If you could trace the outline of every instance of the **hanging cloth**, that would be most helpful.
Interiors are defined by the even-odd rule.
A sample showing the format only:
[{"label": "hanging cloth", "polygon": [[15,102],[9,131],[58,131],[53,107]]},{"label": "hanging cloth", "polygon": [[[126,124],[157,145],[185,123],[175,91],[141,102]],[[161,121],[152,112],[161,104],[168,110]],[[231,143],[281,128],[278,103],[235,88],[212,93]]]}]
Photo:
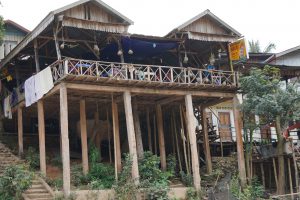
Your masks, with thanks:
[{"label": "hanging cloth", "polygon": [[25,103],[26,107],[27,107],[36,102],[37,100],[36,101],[35,86],[35,76],[32,76],[26,80],[24,85],[25,91]]},{"label": "hanging cloth", "polygon": [[38,100],[42,98],[44,94],[48,93],[54,86],[52,75],[50,67],[48,67],[46,68],[35,75],[35,87],[36,99]]},{"label": "hanging cloth", "polygon": [[4,116],[7,118],[12,119],[12,113],[10,101],[11,99],[11,95],[8,95],[4,100],[4,107],[3,105],[4,109]]}]

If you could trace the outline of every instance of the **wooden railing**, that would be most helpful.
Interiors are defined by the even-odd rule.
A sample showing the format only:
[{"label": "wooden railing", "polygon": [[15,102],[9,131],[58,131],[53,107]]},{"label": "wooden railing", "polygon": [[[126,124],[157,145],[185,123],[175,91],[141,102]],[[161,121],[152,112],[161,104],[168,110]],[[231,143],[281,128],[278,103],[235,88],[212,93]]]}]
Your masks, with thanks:
[{"label": "wooden railing", "polygon": [[198,85],[229,86],[233,87],[237,86],[237,73],[233,72],[216,70],[209,70],[192,68],[150,65],[107,62],[100,61],[82,60],[70,58],[66,58],[61,61],[57,61],[50,65],[54,81],[57,81],[65,75],[91,76],[99,78],[103,78],[119,80],[132,80],[152,82],[171,83],[178,83],[192,85]]}]

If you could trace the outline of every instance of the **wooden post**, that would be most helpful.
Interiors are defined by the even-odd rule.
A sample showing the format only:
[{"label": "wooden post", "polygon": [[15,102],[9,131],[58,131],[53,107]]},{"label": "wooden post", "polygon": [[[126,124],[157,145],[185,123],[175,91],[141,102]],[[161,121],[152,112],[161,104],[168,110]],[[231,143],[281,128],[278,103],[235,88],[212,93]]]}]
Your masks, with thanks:
[{"label": "wooden post", "polygon": [[139,179],[138,162],[137,155],[136,142],[134,126],[132,110],[131,97],[131,95],[129,91],[125,91],[123,95],[124,101],[125,114],[126,118],[127,131],[129,147],[129,152],[132,159],[132,177],[137,185],[139,183]]},{"label": "wooden post", "polygon": [[120,173],[122,169],[121,160],[121,148],[120,143],[119,126],[118,110],[118,106],[116,102],[112,101],[112,112],[113,128],[114,144],[114,148],[115,166],[116,170],[115,171],[116,178],[117,180],[117,175],[119,171]]},{"label": "wooden post", "polygon": [[294,166],[295,178],[296,192],[299,192],[299,177],[297,163],[295,155],[295,150],[293,142],[291,143],[292,147],[292,152],[293,162]]},{"label": "wooden post", "polygon": [[112,159],[111,148],[111,143],[110,138],[111,140],[110,131],[110,122],[108,108],[107,109],[107,113],[106,111],[107,117],[107,129],[108,143],[109,153],[109,157],[110,163],[112,163]]},{"label": "wooden post", "polygon": [[173,126],[174,130],[175,138],[176,143],[177,155],[179,166],[180,172],[183,171],[182,166],[180,154],[180,152],[178,138],[177,133],[178,135],[177,130],[176,122],[175,117],[175,113],[173,109],[172,114]]},{"label": "wooden post", "polygon": [[82,154],[82,160],[83,174],[85,175],[87,174],[89,169],[88,158],[88,154],[87,137],[87,133],[86,116],[86,104],[84,99],[83,99],[81,100],[80,101],[80,120],[81,136]]},{"label": "wooden post", "polygon": [[233,99],[233,105],[234,119],[236,136],[237,150],[238,162],[239,174],[242,188],[244,188],[246,185],[246,176],[245,163],[244,152],[242,135],[241,118],[239,108],[238,110],[239,102],[236,95]]},{"label": "wooden post", "polygon": [[67,89],[66,87],[63,83],[60,88],[60,113],[61,133],[62,152],[62,156],[63,176],[63,191],[66,198],[70,195],[70,158],[69,147],[68,126],[68,110],[67,93]]},{"label": "wooden post", "polygon": [[58,31],[58,25],[60,24],[56,23],[58,24],[54,24],[53,29],[53,33],[55,45],[57,56],[58,60],[61,60],[61,54],[58,41],[57,37]]},{"label": "wooden post", "polygon": [[39,138],[39,142],[40,160],[40,169],[42,174],[45,175],[46,175],[46,159],[45,142],[45,124],[44,113],[44,109],[43,100],[39,100],[37,103],[38,113],[38,124]]},{"label": "wooden post", "polygon": [[142,136],[140,124],[140,121],[138,108],[137,101],[134,101],[133,104],[133,111],[134,125],[136,137],[137,147],[137,154],[139,159],[143,158],[144,156],[144,151],[143,147]]},{"label": "wooden post", "polygon": [[146,112],[147,116],[147,124],[148,138],[148,143],[149,151],[153,152],[152,150],[152,146],[151,131],[150,116],[150,112],[148,107],[147,110],[147,114]]},{"label": "wooden post", "polygon": [[[289,181],[289,185],[290,189],[291,199],[294,199],[292,193],[293,195],[293,186],[292,182],[291,169],[290,162],[290,158],[287,158],[288,164],[288,169]],[[296,176],[295,178],[297,178]]]},{"label": "wooden post", "polygon": [[19,156],[22,156],[24,152],[23,147],[23,123],[22,108],[19,106],[17,110],[18,110],[18,150]]},{"label": "wooden post", "polygon": [[39,60],[38,49],[38,44],[37,39],[34,39],[34,48],[35,60],[36,68],[36,72],[39,72],[40,70]]},{"label": "wooden post", "polygon": [[164,136],[163,123],[163,119],[161,105],[157,103],[156,108],[157,122],[158,132],[159,148],[160,152],[161,168],[164,172],[166,169],[166,161],[165,144]]},{"label": "wooden post", "polygon": [[210,149],[208,134],[207,119],[207,118],[204,106],[201,110],[202,128],[203,138],[204,142],[203,140],[205,154],[205,158],[207,170],[207,173],[210,174],[212,173],[212,165]]},{"label": "wooden post", "polygon": [[154,113],[153,118],[153,130],[154,128],[153,132],[154,138],[153,137],[154,143],[154,151],[156,156],[157,154],[157,133],[156,120],[156,116]]},{"label": "wooden post", "polygon": [[278,184],[277,171],[276,165],[275,158],[272,158],[273,164],[274,173],[274,177],[276,185],[277,190],[278,188]]},{"label": "wooden post", "polygon": [[189,140],[190,144],[192,161],[192,168],[193,176],[194,186],[196,190],[200,190],[201,188],[200,182],[201,182],[199,166],[199,159],[197,149],[197,143],[195,129],[196,127],[195,122],[194,111],[193,107],[192,98],[191,94],[187,94],[189,95],[185,95],[185,100],[187,123],[188,121],[187,128],[189,136]]},{"label": "wooden post", "polygon": [[262,183],[264,187],[265,189],[266,187],[265,179],[264,166],[262,162],[261,161],[260,166],[262,179]]}]

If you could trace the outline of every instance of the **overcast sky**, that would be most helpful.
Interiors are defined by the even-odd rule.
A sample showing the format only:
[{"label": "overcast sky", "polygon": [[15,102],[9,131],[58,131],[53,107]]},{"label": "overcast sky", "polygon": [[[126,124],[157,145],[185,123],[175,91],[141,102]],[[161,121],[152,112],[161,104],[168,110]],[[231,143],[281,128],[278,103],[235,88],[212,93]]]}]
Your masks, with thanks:
[{"label": "overcast sky", "polygon": [[[205,0],[113,0],[105,0],[103,1],[135,22],[135,24],[130,27],[129,32],[134,33],[150,35],[163,36],[176,27],[205,10],[208,9],[220,18],[245,36],[249,40],[259,40],[263,48],[270,42],[275,43],[277,47],[275,53],[300,45],[300,0]],[[0,14],[6,19],[10,19],[31,30],[51,11],[74,2],[74,0],[1,0],[3,5],[0,9]]]}]

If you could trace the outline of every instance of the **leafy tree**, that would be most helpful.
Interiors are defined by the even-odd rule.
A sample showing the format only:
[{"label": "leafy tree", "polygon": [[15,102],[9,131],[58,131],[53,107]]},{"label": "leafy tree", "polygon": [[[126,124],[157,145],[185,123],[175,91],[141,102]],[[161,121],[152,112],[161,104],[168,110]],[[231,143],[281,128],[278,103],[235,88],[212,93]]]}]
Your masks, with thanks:
[{"label": "leafy tree", "polygon": [[269,53],[273,50],[276,49],[276,45],[274,43],[270,43],[263,49],[265,50],[261,50],[261,46],[259,41],[257,39],[256,41],[252,40],[248,42],[249,46],[249,52],[254,53]]},{"label": "leafy tree", "polygon": [[285,139],[282,133],[288,126],[288,121],[297,120],[300,118],[300,95],[295,84],[290,83],[282,84],[279,69],[268,66],[266,66],[262,69],[257,69],[255,68],[251,70],[249,75],[245,76],[240,79],[241,87],[242,92],[247,95],[242,104],[242,110],[246,112],[248,116],[251,115],[257,115],[266,123],[270,123],[275,124],[276,131],[278,142],[277,146],[278,158],[278,165],[279,169],[278,176],[278,194],[284,194],[285,178],[285,170],[283,152]]}]

